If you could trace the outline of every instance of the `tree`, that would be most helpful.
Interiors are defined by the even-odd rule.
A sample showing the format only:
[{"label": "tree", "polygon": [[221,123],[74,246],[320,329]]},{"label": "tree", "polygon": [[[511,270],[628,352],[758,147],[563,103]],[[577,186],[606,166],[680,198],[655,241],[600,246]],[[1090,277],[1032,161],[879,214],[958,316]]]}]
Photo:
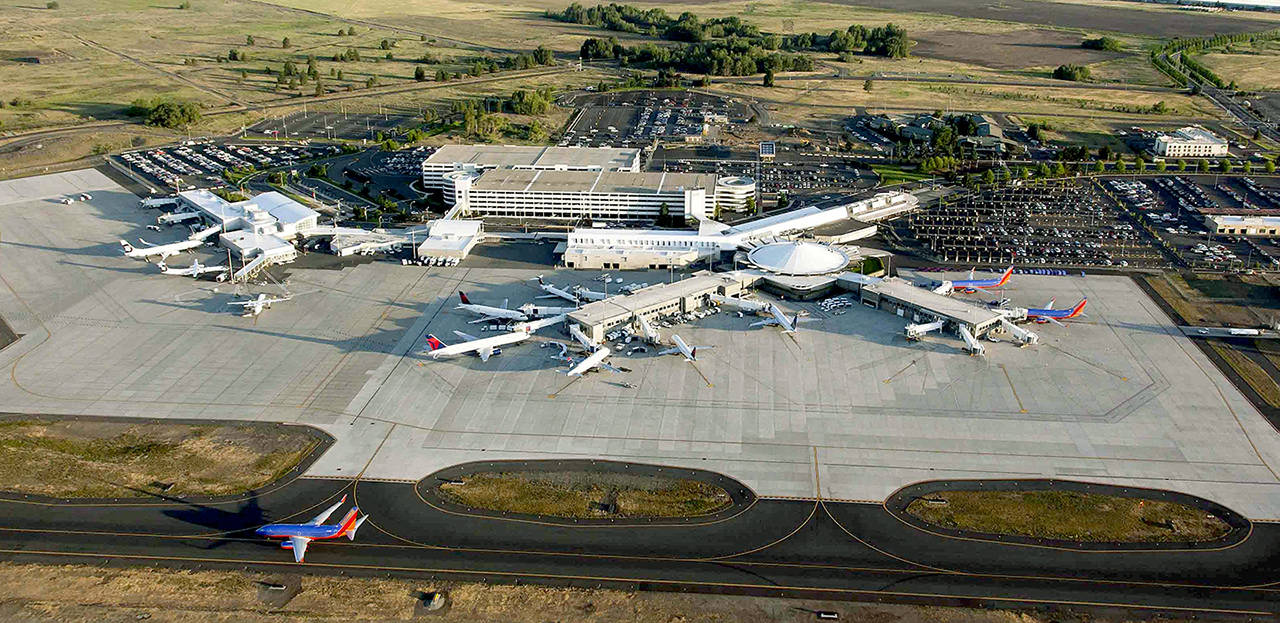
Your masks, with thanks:
[{"label": "tree", "polygon": [[1205,160],[1200,160],[1197,165],[1198,172],[1203,173],[1208,173],[1210,168],[1209,163]]},{"label": "tree", "polygon": [[340,68],[336,73],[336,79],[340,81],[345,79],[344,78],[344,74],[343,72]]},{"label": "tree", "polygon": [[238,83],[242,84],[246,81],[248,76],[247,71],[242,69],[239,74]]},{"label": "tree", "polygon": [[1104,160],[1101,159],[1094,162],[1094,171],[1100,174],[1105,172],[1106,165]]},{"label": "tree", "polygon": [[282,40],[281,47],[285,49],[290,48],[291,46],[291,41],[289,37],[284,37]]},{"label": "tree", "polygon": [[1267,160],[1264,166],[1264,169],[1267,174],[1274,174],[1276,166],[1274,161],[1270,160]]},{"label": "tree", "polygon": [[438,69],[435,74],[435,81],[439,82],[443,82],[448,81],[449,77],[449,73],[442,69]]},{"label": "tree", "polygon": [[869,79],[864,82],[863,88],[865,92],[869,92],[873,91],[874,87],[874,81]]},{"label": "tree", "polygon": [[775,78],[774,73],[772,69],[767,69],[764,75],[763,82],[763,87],[770,87],[770,88],[775,86]]},{"label": "tree", "polygon": [[984,185],[989,187],[994,186],[996,180],[994,172],[990,169],[988,169],[983,173],[982,182]]},{"label": "tree", "polygon": [[1117,39],[1107,36],[1096,38],[1082,40],[1081,48],[1109,51],[1119,51],[1123,48],[1121,42]]},{"label": "tree", "polygon": [[352,26],[347,29],[347,35],[350,36],[355,36],[356,32],[354,26]]},{"label": "tree", "polygon": [[1060,80],[1075,81],[1079,82],[1088,80],[1090,77],[1090,71],[1088,67],[1074,64],[1066,64],[1056,67],[1052,73],[1052,77]]},{"label": "tree", "polygon": [[1177,170],[1180,172],[1185,172],[1187,168],[1188,164],[1186,160],[1179,159],[1177,163]]},{"label": "tree", "polygon": [[51,0],[46,3],[46,9],[58,9],[60,6],[57,0]]},{"label": "tree", "polygon": [[548,48],[542,45],[540,45],[534,50],[533,57],[534,62],[540,65],[550,65],[554,63],[554,53]]},{"label": "tree", "polygon": [[1167,168],[1167,161],[1161,160],[1156,163],[1156,171],[1160,173],[1166,172]]},{"label": "tree", "polygon": [[426,80],[426,72],[424,68],[419,66],[414,69],[414,79],[418,82],[422,82]]},{"label": "tree", "polygon": [[664,202],[660,204],[659,215],[660,222],[666,224],[669,220],[670,212],[670,208],[668,202]]},{"label": "tree", "polygon": [[181,10],[186,10],[191,8],[191,4],[188,0],[184,0],[177,6]]},{"label": "tree", "polygon": [[1229,160],[1224,158],[1224,159],[1220,161],[1219,167],[1221,172],[1225,174],[1231,173],[1233,169],[1233,165]]},{"label": "tree", "polygon": [[387,39],[383,39],[380,43],[380,48],[383,50],[390,50],[392,46],[392,42]]},{"label": "tree", "polygon": [[1028,168],[1024,166],[1020,166],[1018,169],[1018,177],[1023,180],[1028,180],[1031,176],[1031,172]]},{"label": "tree", "polygon": [[1138,173],[1145,173],[1147,168],[1147,162],[1143,157],[1139,156],[1136,160],[1136,169]]},{"label": "tree", "polygon": [[1045,178],[1049,177],[1052,173],[1047,163],[1042,162],[1037,166],[1036,174],[1038,177]]},{"label": "tree", "polygon": [[1115,170],[1118,173],[1125,173],[1128,167],[1128,163],[1124,160],[1121,159],[1116,161]]},{"label": "tree", "polygon": [[1113,154],[1111,147],[1108,145],[1104,145],[1098,149],[1098,158],[1101,160],[1109,160],[1112,158]]},{"label": "tree", "polygon": [[1242,166],[1244,174],[1252,173],[1252,163],[1249,161],[1245,161]]},{"label": "tree", "polygon": [[251,35],[247,35],[246,38],[246,45],[251,47],[255,45],[255,38]]},{"label": "tree", "polygon": [[757,213],[757,204],[756,200],[754,196],[747,198],[744,205],[744,208],[748,214],[753,214]]},{"label": "tree", "polygon": [[199,107],[195,103],[187,102],[163,101],[152,106],[146,115],[145,123],[148,125],[173,129],[180,128],[199,121],[200,117]]},{"label": "tree", "polygon": [[317,80],[316,79],[314,91],[314,96],[321,96],[325,94],[325,90],[321,81]]}]

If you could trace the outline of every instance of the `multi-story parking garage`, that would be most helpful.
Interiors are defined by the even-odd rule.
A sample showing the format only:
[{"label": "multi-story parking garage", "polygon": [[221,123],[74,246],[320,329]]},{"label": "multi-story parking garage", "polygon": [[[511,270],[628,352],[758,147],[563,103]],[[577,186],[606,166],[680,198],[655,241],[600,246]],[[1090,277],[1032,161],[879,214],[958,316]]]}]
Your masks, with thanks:
[{"label": "multi-story parking garage", "polygon": [[477,173],[493,169],[510,169],[540,171],[607,171],[640,172],[640,153],[639,149],[569,147],[470,145],[445,145],[426,158],[421,165],[423,187],[430,189],[445,189],[448,183],[444,176],[456,171]]},{"label": "multi-story parking garage", "polygon": [[497,169],[472,177],[460,175],[453,177],[455,204],[461,214],[525,219],[600,220],[654,220],[665,214],[698,219],[705,218],[713,201],[709,195],[717,176],[706,174],[645,173],[601,171],[551,171],[516,169]]}]

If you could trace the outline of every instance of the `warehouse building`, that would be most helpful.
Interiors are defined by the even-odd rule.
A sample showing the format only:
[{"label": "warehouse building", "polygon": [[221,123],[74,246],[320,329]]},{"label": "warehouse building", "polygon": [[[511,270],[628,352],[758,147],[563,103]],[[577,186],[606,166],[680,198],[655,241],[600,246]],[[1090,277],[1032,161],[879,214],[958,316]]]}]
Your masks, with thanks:
[{"label": "warehouse building", "polygon": [[1228,142],[1199,126],[1189,126],[1180,129],[1171,134],[1157,136],[1155,150],[1158,155],[1165,157],[1220,157],[1228,155]]},{"label": "warehouse building", "polygon": [[458,145],[445,145],[424,160],[421,166],[422,184],[428,190],[443,190],[447,187],[446,174],[457,171],[476,173],[494,169],[511,169],[541,171],[603,171],[640,172],[640,149],[536,146]]},{"label": "warehouse building", "polygon": [[494,169],[471,178],[463,176],[453,178],[458,214],[519,219],[602,220],[655,220],[663,214],[698,219],[707,217],[712,200],[709,194],[715,186],[716,176],[708,174],[654,173],[512,169]]},{"label": "warehouse building", "polygon": [[1238,235],[1273,238],[1280,234],[1280,216],[1248,215],[1204,215],[1203,220],[1206,227],[1209,231],[1221,235]]}]

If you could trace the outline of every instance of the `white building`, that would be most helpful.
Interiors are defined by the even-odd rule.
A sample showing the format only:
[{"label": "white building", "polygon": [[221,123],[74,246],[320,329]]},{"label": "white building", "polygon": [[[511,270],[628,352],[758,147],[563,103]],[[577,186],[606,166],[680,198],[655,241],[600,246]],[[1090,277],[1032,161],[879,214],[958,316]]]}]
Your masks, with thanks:
[{"label": "white building", "polygon": [[1205,129],[1197,126],[1189,126],[1180,129],[1171,134],[1160,135],[1156,140],[1156,154],[1165,157],[1220,157],[1228,155],[1228,141],[1217,136]]},{"label": "white building", "polygon": [[305,231],[316,228],[319,216],[317,212],[278,192],[269,192],[257,195],[246,201],[228,202],[206,189],[178,192],[179,211],[188,210],[198,213],[205,224],[218,230],[220,243],[231,249],[243,259],[264,255],[273,262],[289,261],[296,256],[296,250],[290,241]]},{"label": "white building", "polygon": [[1206,228],[1217,234],[1224,235],[1239,235],[1265,237],[1275,237],[1280,234],[1280,217],[1274,216],[1228,215],[1205,215],[1203,218]]},{"label": "white building", "polygon": [[633,220],[656,219],[665,211],[670,215],[699,219],[706,218],[712,202],[708,192],[715,187],[716,176],[707,174],[652,173],[530,170],[524,169],[495,169],[473,178],[458,176],[452,179],[459,212],[464,215],[527,219],[562,219]]},{"label": "white building", "polygon": [[446,189],[445,175],[454,171],[481,172],[493,169],[510,169],[544,171],[605,171],[640,172],[640,149],[537,146],[445,145],[422,162],[422,185],[427,189]]},{"label": "white building", "polygon": [[747,177],[726,177],[717,179],[714,196],[715,206],[720,210],[726,210],[743,211],[747,209],[748,200],[756,200],[756,183],[754,179]]}]

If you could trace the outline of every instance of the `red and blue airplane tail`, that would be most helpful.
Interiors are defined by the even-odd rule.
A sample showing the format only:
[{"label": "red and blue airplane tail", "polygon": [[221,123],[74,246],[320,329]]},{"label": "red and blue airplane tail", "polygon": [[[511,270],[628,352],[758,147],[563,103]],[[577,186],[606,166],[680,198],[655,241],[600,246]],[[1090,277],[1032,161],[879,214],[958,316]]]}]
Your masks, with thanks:
[{"label": "red and blue airplane tail", "polygon": [[459,293],[460,299],[463,304],[470,304],[470,302],[465,292],[459,291]]},{"label": "red and blue airplane tail", "polygon": [[446,347],[446,344],[444,343],[432,334],[428,334],[426,342],[428,347],[430,351],[438,350]]},{"label": "red and blue airplane tail", "polygon": [[1004,271],[999,280],[995,283],[993,287],[1001,287],[1007,284],[1010,279],[1013,272],[1013,266],[1011,265]]}]

